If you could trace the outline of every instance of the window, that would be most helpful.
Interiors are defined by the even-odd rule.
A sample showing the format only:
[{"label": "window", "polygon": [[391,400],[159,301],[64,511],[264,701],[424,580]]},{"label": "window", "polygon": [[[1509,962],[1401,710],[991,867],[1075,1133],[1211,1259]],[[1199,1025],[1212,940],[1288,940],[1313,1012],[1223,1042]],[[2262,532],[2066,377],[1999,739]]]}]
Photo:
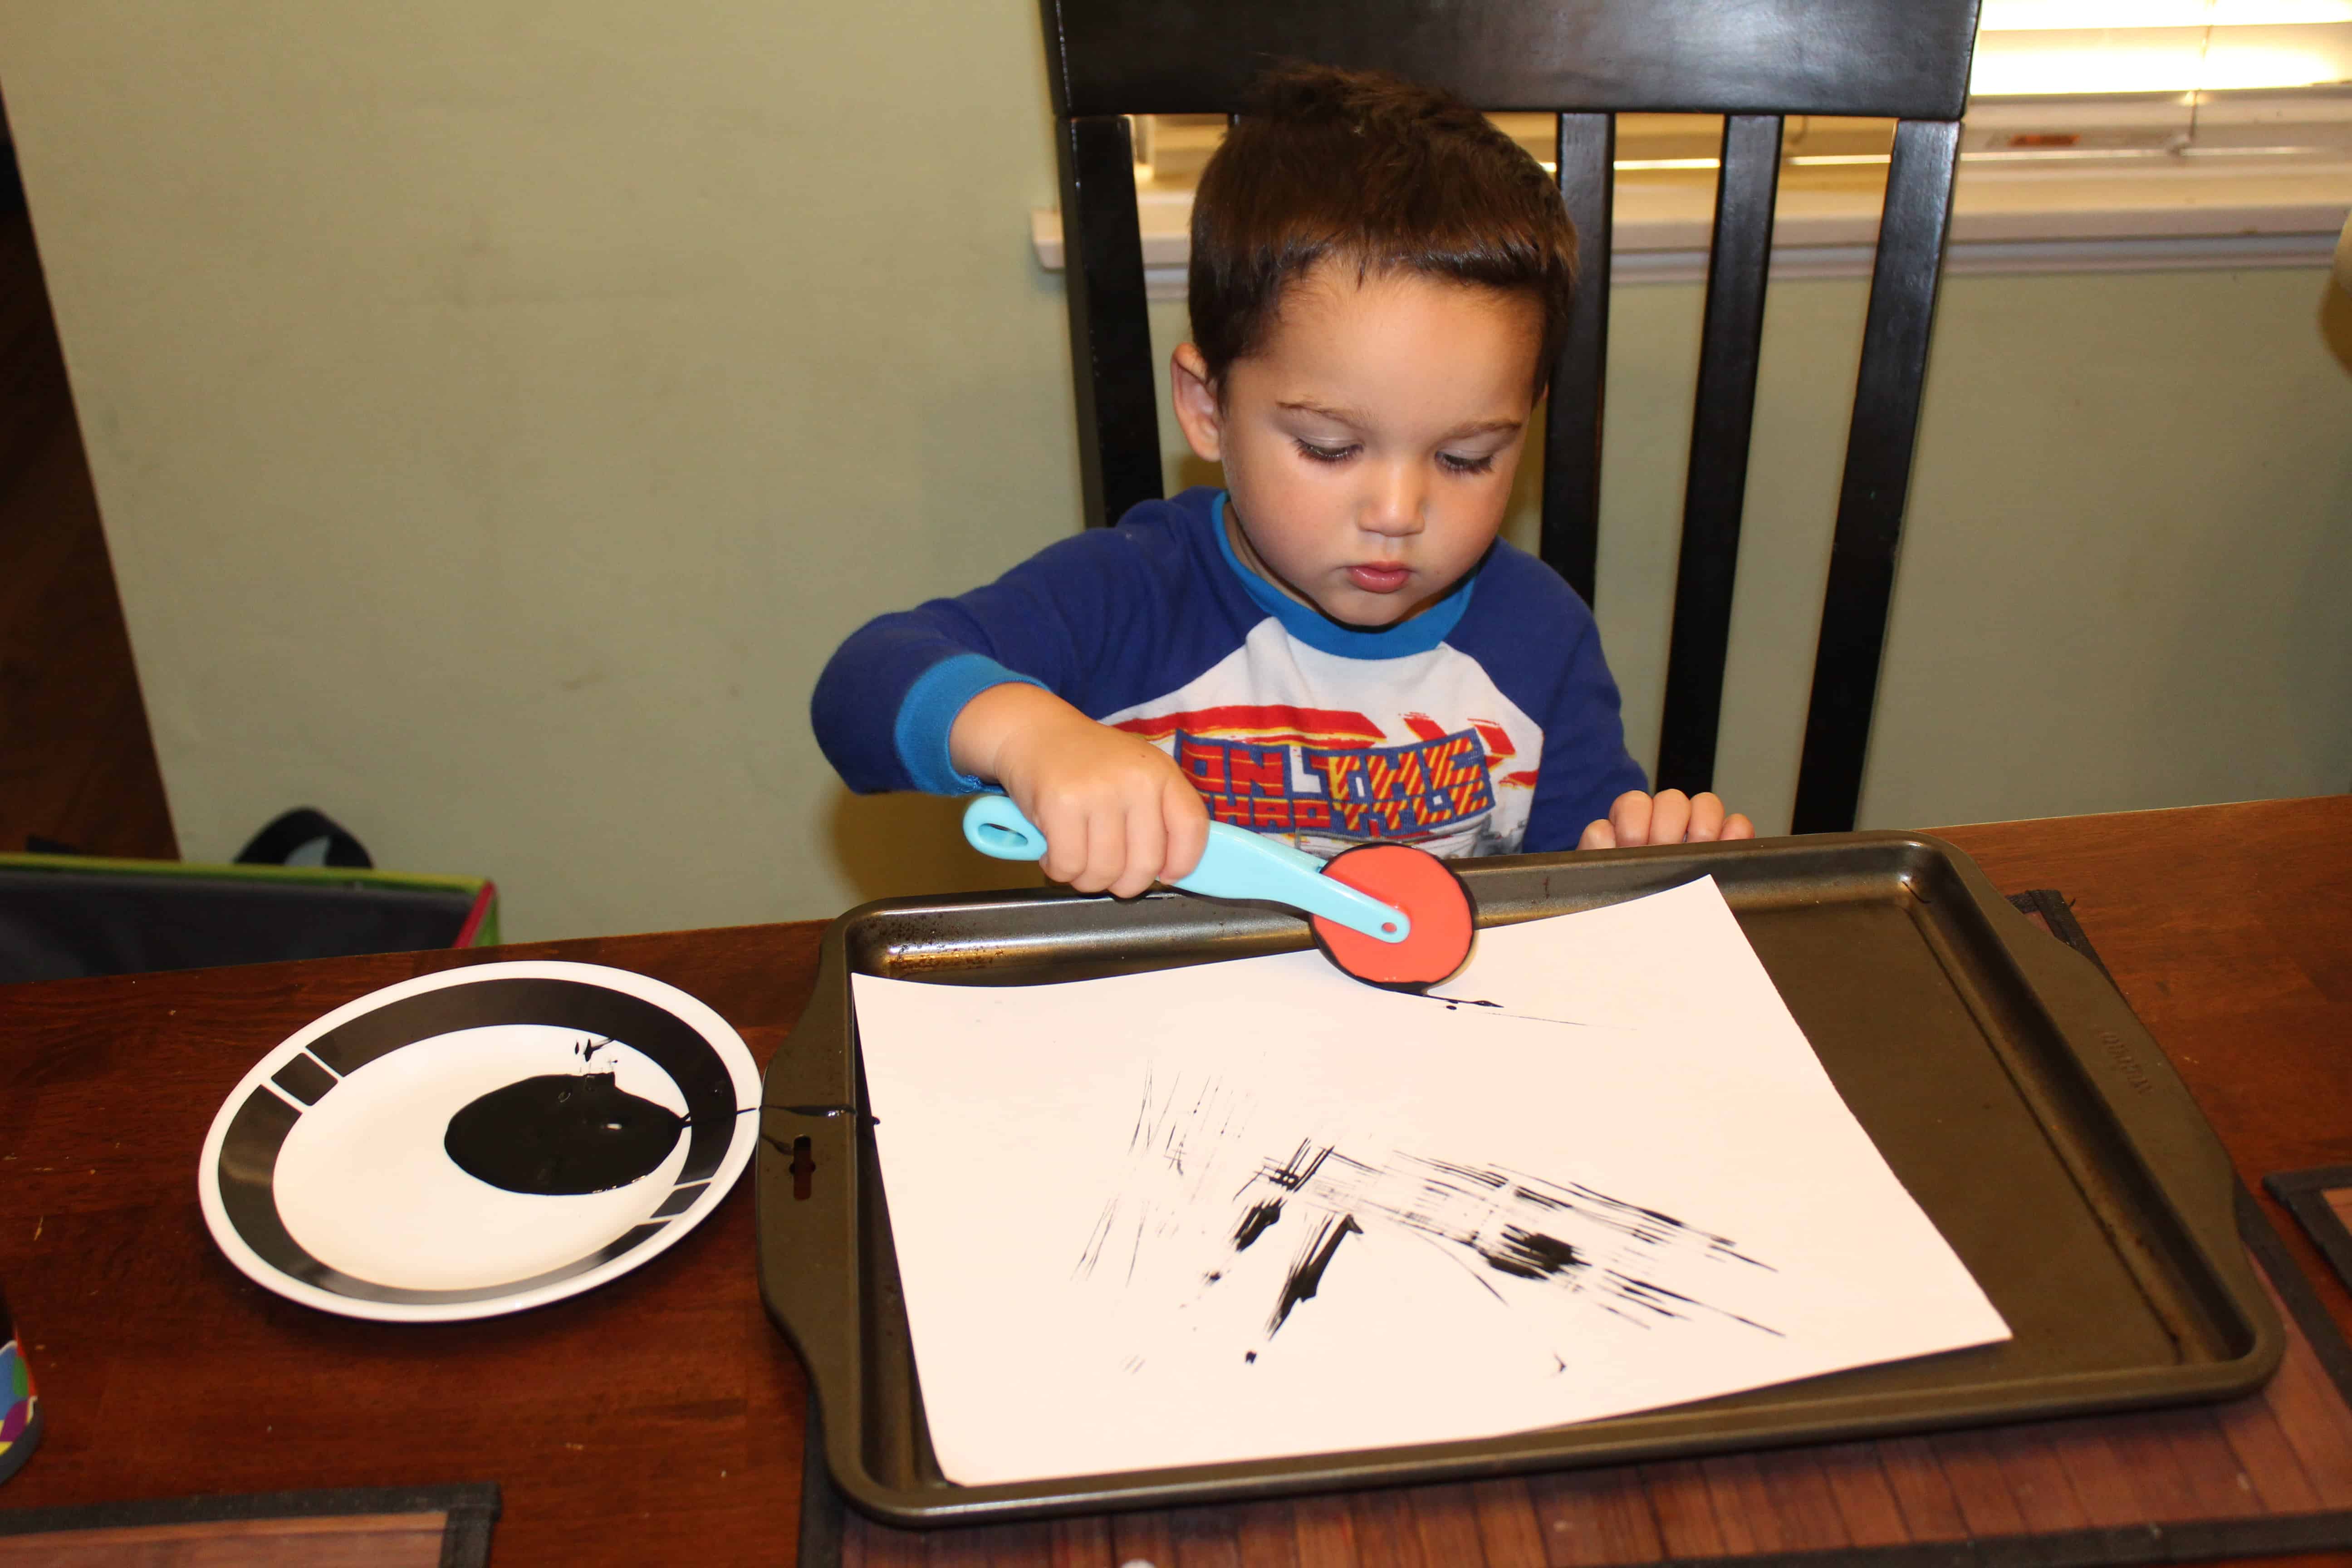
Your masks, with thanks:
[{"label": "window", "polygon": [[[2326,264],[2352,201],[2352,0],[1984,0],[1947,266],[1951,272]],[[1867,272],[1893,121],[1790,117],[1785,125],[1774,276],[1856,275]],[[1703,275],[1721,123],[1716,117],[1630,114],[1619,116],[1615,279],[1624,283]],[[1181,297],[1192,185],[1225,129],[1222,116],[1138,116],[1135,131],[1148,283],[1154,297]],[[1549,165],[1555,120],[1540,114],[1496,114],[1496,122]],[[1058,214],[1035,213],[1032,234],[1045,266],[1061,266]]]}]

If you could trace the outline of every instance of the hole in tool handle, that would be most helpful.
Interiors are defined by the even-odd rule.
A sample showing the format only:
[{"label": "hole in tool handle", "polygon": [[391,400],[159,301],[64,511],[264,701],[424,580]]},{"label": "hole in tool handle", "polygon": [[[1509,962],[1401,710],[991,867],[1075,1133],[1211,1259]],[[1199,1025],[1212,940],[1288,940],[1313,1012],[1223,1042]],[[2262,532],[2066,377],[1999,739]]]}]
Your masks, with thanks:
[{"label": "hole in tool handle", "polygon": [[992,824],[982,824],[975,830],[990,847],[989,852],[1003,858],[1034,858],[1028,852],[1032,847],[1021,835]]},{"label": "hole in tool handle", "polygon": [[1039,860],[1045,855],[1047,845],[1043,832],[1036,828],[1010,799],[1003,795],[988,794],[974,797],[963,815],[963,830],[968,842],[982,853],[1004,860]]},{"label": "hole in tool handle", "polygon": [[1412,923],[1409,934],[1402,941],[1385,942],[1318,915],[1312,921],[1317,943],[1335,965],[1355,979],[1383,988],[1419,991],[1450,978],[1466,963],[1475,935],[1476,910],[1467,887],[1449,865],[1425,851],[1402,844],[1365,845],[1344,852],[1323,867],[1324,877],[1399,908]]},{"label": "hole in tool handle", "polygon": [[796,1201],[807,1201],[813,1194],[813,1176],[817,1165],[813,1155],[813,1140],[805,1134],[794,1137],[792,1147],[792,1160],[788,1168],[793,1177],[793,1196]]}]

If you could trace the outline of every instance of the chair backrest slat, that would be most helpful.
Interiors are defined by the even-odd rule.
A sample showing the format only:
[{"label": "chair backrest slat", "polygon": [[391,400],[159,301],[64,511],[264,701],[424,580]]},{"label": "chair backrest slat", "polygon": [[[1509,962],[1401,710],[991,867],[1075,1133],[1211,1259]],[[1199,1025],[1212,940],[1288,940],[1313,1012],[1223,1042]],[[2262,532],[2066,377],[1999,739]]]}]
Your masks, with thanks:
[{"label": "chair backrest slat", "polygon": [[1906,121],[1896,128],[1865,322],[1861,362],[1792,818],[1793,832],[1850,830],[1857,811],[1914,451],[1943,247],[1950,218],[1960,127],[1954,121]]},{"label": "chair backrest slat", "polygon": [[1250,84],[1269,61],[1290,58],[1392,71],[1446,89],[1486,110],[1610,110],[1626,111],[1811,114],[1958,119],[1962,110],[1978,0],[1701,0],[1667,6],[1659,0],[1489,0],[1471,5],[1412,0],[1043,0],[1057,114],[1229,112],[1240,107]]},{"label": "chair backrest slat", "polygon": [[1059,145],[1066,297],[1074,350],[1073,369],[1086,519],[1093,527],[1114,523],[1130,506],[1163,495],[1156,394],[1157,373],[1150,342],[1130,133],[1123,115],[1074,117],[1062,125]]},{"label": "chair backrest slat", "polygon": [[1747,476],[1783,122],[1779,116],[1736,115],[1726,118],[1707,282],[1656,778],[1656,786],[1696,792],[1711,788]]},{"label": "chair backrest slat", "polygon": [[1559,184],[1578,236],[1578,279],[1570,326],[1551,375],[1546,437],[1540,555],[1591,604],[1596,593],[1601,466],[1612,231],[1615,116],[1609,113],[1564,113],[1559,116],[1557,151]]}]

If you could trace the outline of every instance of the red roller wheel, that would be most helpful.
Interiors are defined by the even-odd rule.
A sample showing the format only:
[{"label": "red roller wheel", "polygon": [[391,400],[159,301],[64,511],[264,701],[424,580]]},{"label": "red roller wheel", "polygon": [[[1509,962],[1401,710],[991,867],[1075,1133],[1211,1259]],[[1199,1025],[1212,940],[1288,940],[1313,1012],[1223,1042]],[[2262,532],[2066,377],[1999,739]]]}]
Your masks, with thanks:
[{"label": "red roller wheel", "polygon": [[1375,844],[1347,850],[1326,864],[1323,874],[1404,911],[1412,925],[1411,934],[1402,942],[1389,943],[1318,916],[1311,922],[1317,943],[1338,968],[1368,984],[1417,992],[1450,978],[1467,961],[1475,931],[1475,908],[1469,889],[1448,864],[1424,850],[1402,844]]}]

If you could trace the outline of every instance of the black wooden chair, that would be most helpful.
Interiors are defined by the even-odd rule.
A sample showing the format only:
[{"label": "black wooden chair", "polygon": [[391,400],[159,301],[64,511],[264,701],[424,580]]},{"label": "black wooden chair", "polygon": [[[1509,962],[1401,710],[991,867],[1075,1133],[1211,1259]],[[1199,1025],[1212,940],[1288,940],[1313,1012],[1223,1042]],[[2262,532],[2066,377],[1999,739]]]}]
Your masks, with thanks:
[{"label": "black wooden chair", "polygon": [[1541,555],[1590,601],[1594,594],[1616,112],[1722,112],[1725,125],[1657,777],[1658,787],[1708,788],[1714,769],[1784,115],[1893,117],[1897,119],[1793,815],[1796,832],[1848,830],[1856,810],[1895,566],[1979,0],[1043,0],[1060,157],[1067,287],[1088,521],[1102,524],[1162,490],[1156,395],[1127,114],[1234,112],[1266,62],[1292,58],[1394,71],[1448,89],[1482,110],[1559,111],[1558,175],[1586,258],[1573,331],[1554,370],[1546,436]]}]

